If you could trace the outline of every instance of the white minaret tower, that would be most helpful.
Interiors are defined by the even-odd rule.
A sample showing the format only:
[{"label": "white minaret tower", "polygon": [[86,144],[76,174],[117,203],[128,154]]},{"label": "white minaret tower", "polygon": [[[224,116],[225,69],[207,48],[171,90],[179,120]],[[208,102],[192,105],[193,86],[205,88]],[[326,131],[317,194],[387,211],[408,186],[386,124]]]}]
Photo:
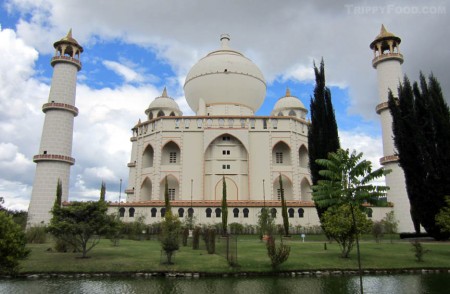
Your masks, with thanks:
[{"label": "white minaret tower", "polygon": [[380,101],[376,108],[376,112],[380,115],[382,127],[383,143],[383,151],[384,157],[380,158],[380,163],[387,169],[392,170],[390,174],[386,175],[386,185],[390,187],[387,197],[389,201],[393,203],[395,216],[399,222],[399,232],[414,232],[414,228],[410,212],[410,205],[406,190],[404,173],[398,162],[399,158],[396,154],[393,138],[392,121],[388,106],[388,93],[390,89],[395,97],[398,97],[398,87],[403,78],[401,66],[403,62],[403,55],[400,53],[399,46],[401,39],[385,29],[383,24],[380,33],[370,45],[374,53],[372,64],[377,71],[378,86]]},{"label": "white minaret tower", "polygon": [[50,63],[54,69],[48,102],[43,105],[42,109],[45,114],[45,118],[39,150],[39,154],[33,157],[33,161],[37,164],[31,199],[28,212],[28,226],[48,223],[51,218],[50,211],[56,197],[56,190],[58,178],[62,180],[62,201],[67,201],[69,188],[70,168],[75,162],[75,158],[71,157],[72,151],[73,127],[74,117],[78,115],[78,110],[75,105],[77,73],[81,68],[80,55],[84,50],[72,36],[71,29],[64,38],[54,43],[55,54]]}]

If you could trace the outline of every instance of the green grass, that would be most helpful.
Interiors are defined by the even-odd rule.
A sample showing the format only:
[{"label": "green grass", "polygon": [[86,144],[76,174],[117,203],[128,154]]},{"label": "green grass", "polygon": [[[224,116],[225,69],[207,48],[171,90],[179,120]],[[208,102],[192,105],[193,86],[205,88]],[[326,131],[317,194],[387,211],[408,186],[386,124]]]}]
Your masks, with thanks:
[{"label": "green grass", "polygon": [[[238,268],[231,268],[223,256],[207,254],[205,250],[194,250],[190,247],[181,247],[174,259],[175,264],[170,266],[161,264],[161,245],[157,240],[143,241],[121,240],[119,247],[114,247],[109,240],[103,240],[88,254],[90,258],[86,259],[76,258],[81,254],[73,253],[59,253],[46,250],[54,244],[32,244],[28,246],[32,251],[29,257],[21,263],[21,273],[44,273],[63,272],[67,273],[80,272],[88,273],[101,272],[159,272],[164,271],[187,272],[223,273],[244,272],[272,272],[264,243],[254,236],[238,236]],[[423,263],[416,262],[409,242],[396,242],[392,244],[386,240],[381,243],[376,243],[364,237],[361,246],[361,259],[363,268],[368,269],[436,268],[450,268],[450,248],[449,243],[432,242],[423,244],[430,252],[425,255]],[[280,266],[281,271],[333,269],[357,269],[356,246],[348,259],[340,259],[340,249],[336,243],[327,243],[327,250],[324,250],[325,237],[321,236],[307,236],[307,240],[313,239],[317,241],[300,242],[300,237],[296,236],[288,243],[291,247],[291,253],[288,261]]]}]

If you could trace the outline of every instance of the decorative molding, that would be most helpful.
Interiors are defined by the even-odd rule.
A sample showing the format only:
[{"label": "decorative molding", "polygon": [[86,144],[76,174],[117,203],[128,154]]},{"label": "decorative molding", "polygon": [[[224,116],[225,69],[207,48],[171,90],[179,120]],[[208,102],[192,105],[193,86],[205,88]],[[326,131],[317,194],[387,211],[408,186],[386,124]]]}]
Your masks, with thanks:
[{"label": "decorative molding", "polygon": [[38,154],[40,155],[36,155],[33,157],[33,161],[36,163],[42,161],[58,161],[68,163],[71,165],[74,165],[75,161],[75,159],[69,156],[52,154]]},{"label": "decorative molding", "polygon": [[82,64],[79,60],[72,57],[66,56],[54,56],[51,60],[51,65],[53,66],[57,63],[62,62],[66,62],[74,64],[78,69],[78,71],[81,70]]},{"label": "decorative molding", "polygon": [[51,102],[50,103],[46,103],[42,106],[42,110],[45,114],[48,110],[55,110],[55,109],[68,111],[72,113],[75,116],[77,116],[79,112],[77,107],[67,104],[63,103]]}]

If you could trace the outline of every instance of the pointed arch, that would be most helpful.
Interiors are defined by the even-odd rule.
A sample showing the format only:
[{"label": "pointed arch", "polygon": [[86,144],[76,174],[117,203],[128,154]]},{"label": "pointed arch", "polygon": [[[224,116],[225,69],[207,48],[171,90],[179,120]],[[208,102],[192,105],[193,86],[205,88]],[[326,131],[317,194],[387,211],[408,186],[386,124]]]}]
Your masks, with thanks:
[{"label": "pointed arch", "polygon": [[295,110],[293,110],[291,109],[288,114],[288,116],[291,116],[296,117],[296,113]]},{"label": "pointed arch", "polygon": [[299,149],[299,161],[300,167],[304,168],[308,168],[309,166],[309,158],[308,151],[305,145],[302,144],[300,148]]},{"label": "pointed arch", "polygon": [[172,111],[169,116],[176,116],[174,112]]},{"label": "pointed arch", "polygon": [[157,114],[157,117],[164,117],[165,115],[163,111],[161,110],[159,110]]},{"label": "pointed arch", "polygon": [[[239,200],[238,187],[236,183],[231,178],[227,177],[225,177],[225,181],[227,190],[227,200]],[[221,200],[223,196],[223,178],[222,178],[216,183],[215,190],[215,200]]]},{"label": "pointed arch", "polygon": [[153,147],[149,144],[148,144],[145,149],[143,153],[142,163],[142,167],[144,168],[153,167],[154,157],[154,151]]},{"label": "pointed arch", "polygon": [[162,151],[161,165],[179,165],[180,163],[180,154],[181,154],[179,145],[173,141],[169,141],[163,146]]},{"label": "pointed arch", "polygon": [[301,182],[301,200],[304,201],[312,201],[312,192],[311,185],[308,179],[308,178],[305,177]]},{"label": "pointed arch", "polygon": [[[171,201],[180,199],[179,194],[179,182],[177,178],[171,174],[170,173],[167,177],[168,186],[169,198]],[[160,183],[160,200],[164,200],[165,186],[165,177],[163,177]]]},{"label": "pointed arch", "polygon": [[152,200],[152,183],[151,181],[147,176],[142,183],[140,191],[140,201],[147,201]]},{"label": "pointed arch", "polygon": [[289,146],[283,141],[278,141],[274,146],[272,150],[272,161],[274,165],[281,165],[286,166],[291,165],[291,151]]},{"label": "pointed arch", "polygon": [[[284,194],[285,200],[293,200],[293,187],[291,179],[290,179],[286,176],[282,174],[281,177],[282,177],[282,181]],[[274,195],[273,199],[276,200],[281,200],[281,192],[279,180],[279,175],[274,179],[273,186],[273,195]]]}]

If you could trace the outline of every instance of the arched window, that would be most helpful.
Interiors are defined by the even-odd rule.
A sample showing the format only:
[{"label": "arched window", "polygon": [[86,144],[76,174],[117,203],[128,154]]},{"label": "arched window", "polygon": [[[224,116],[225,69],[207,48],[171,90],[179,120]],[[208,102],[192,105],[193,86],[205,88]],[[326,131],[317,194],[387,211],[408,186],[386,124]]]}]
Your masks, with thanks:
[{"label": "arched window", "polygon": [[157,113],[157,117],[161,117],[165,116],[164,112],[161,110]]},{"label": "arched window", "polygon": [[212,209],[210,208],[208,208],[204,211],[206,211],[206,217],[209,218],[210,218],[212,213]]},{"label": "arched window", "polygon": [[220,208],[216,208],[215,211],[216,217],[221,217],[221,209]]},{"label": "arched window", "polygon": [[278,116],[283,116],[283,113],[280,111],[278,114]]},{"label": "arched window", "polygon": [[153,112],[150,111],[149,114],[149,120],[153,119]]},{"label": "arched window", "polygon": [[294,210],[293,208],[290,208],[288,211],[289,218],[293,218],[294,216],[295,211]]},{"label": "arched window", "polygon": [[189,208],[188,211],[188,215],[189,217],[193,217],[194,211],[194,209],[193,208]]},{"label": "arched window", "polygon": [[175,113],[172,111],[169,116],[175,116]]},{"label": "arched window", "polygon": [[160,213],[161,213],[161,217],[165,217],[165,216],[166,209],[165,208],[161,208]]},{"label": "arched window", "polygon": [[371,208],[367,208],[366,213],[368,217],[368,218],[372,218],[373,210]]},{"label": "arched window", "polygon": [[157,211],[157,209],[156,208],[152,208],[151,211],[151,217],[156,217]]},{"label": "arched window", "polygon": [[300,208],[299,207],[298,212],[299,218],[303,218],[304,216],[304,209]]},{"label": "arched window", "polygon": [[273,207],[270,211],[272,216],[272,218],[276,218],[277,212],[278,211],[274,208]]},{"label": "arched window", "polygon": [[248,208],[244,208],[243,211],[244,218],[248,218],[249,210]]},{"label": "arched window", "polygon": [[234,218],[238,218],[239,216],[239,209],[238,208],[234,208],[233,210]]},{"label": "arched window", "polygon": [[153,167],[154,150],[153,149],[151,145],[148,145],[145,149],[143,154],[142,165],[143,168]]},{"label": "arched window", "polygon": [[125,207],[124,209],[123,207],[119,209],[119,215],[120,217],[124,217],[125,213]]},{"label": "arched window", "polygon": [[294,110],[290,110],[289,112],[289,116],[294,116],[295,118],[296,114]]},{"label": "arched window", "polygon": [[179,208],[178,210],[178,214],[180,218],[184,217],[184,209],[183,208]]},{"label": "arched window", "polygon": [[135,209],[134,208],[130,208],[129,211],[129,217],[134,217],[135,211]]}]

